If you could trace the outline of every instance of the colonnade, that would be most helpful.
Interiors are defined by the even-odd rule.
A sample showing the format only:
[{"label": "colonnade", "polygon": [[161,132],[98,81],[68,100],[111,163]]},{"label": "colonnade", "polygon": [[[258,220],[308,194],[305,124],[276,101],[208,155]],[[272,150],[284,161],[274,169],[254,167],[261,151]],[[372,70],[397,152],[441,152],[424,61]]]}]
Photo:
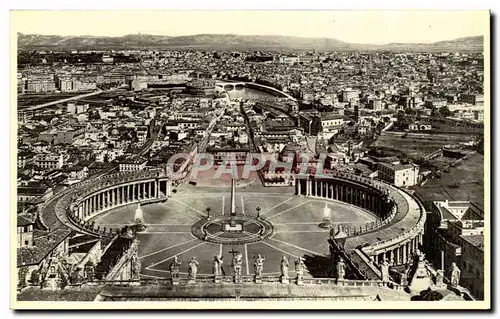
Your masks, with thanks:
[{"label": "colonnade", "polygon": [[171,195],[171,182],[168,180],[153,179],[151,180],[131,182],[120,184],[94,192],[83,197],[79,203],[75,208],[74,215],[80,220],[85,220],[99,213],[117,206],[123,205],[135,202],[157,199],[163,196],[168,197]]},{"label": "colonnade", "polygon": [[295,186],[295,194],[311,197],[317,197],[340,201],[352,204],[359,207],[373,212],[382,219],[386,218],[390,213],[392,207],[388,202],[384,200],[384,195],[377,190],[347,181],[332,179],[325,180],[317,179],[297,179]]},{"label": "colonnade", "polygon": [[411,259],[413,255],[417,253],[419,247],[423,242],[423,230],[419,231],[421,232],[416,233],[414,237],[385,249],[382,252],[378,251],[373,255],[369,257],[377,264],[383,263],[384,259],[390,264],[393,265],[400,265],[408,263]]},{"label": "colonnade", "polygon": [[[324,198],[326,199],[342,201],[373,212],[384,221],[392,213],[395,203],[394,198],[386,196],[389,194],[382,189],[363,184],[359,182],[332,177],[333,178],[315,178],[308,177],[296,179],[295,188],[295,193],[300,196]],[[423,227],[416,227],[410,233],[399,241],[395,240],[387,244],[386,248],[383,244],[372,250],[366,249],[369,251],[368,256],[374,263],[378,265],[385,260],[394,265],[406,264],[418,250],[423,241]]]}]

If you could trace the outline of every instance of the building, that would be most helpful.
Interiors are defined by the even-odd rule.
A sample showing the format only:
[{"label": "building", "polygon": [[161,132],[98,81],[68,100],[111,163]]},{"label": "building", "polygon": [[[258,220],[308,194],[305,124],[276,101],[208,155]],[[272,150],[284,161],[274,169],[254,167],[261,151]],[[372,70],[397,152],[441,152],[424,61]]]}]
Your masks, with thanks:
[{"label": "building", "polygon": [[112,63],[114,62],[114,58],[109,56],[110,55],[104,55],[102,58],[102,62],[105,63]]},{"label": "building", "polygon": [[484,95],[474,94],[461,94],[460,96],[460,100],[461,102],[470,104],[475,105],[483,105],[484,103]]},{"label": "building", "polygon": [[25,186],[17,186],[17,201],[20,203],[24,203],[29,202],[36,199],[46,200],[53,195],[52,189],[44,185],[41,185],[37,183],[32,183]]},{"label": "building", "polygon": [[34,242],[33,235],[34,227],[34,223],[35,223],[33,219],[26,215],[26,216],[18,214],[17,217],[17,248],[25,247],[29,247],[33,246]]},{"label": "building", "polygon": [[475,297],[479,299],[484,299],[484,235],[461,235],[461,264],[460,268],[462,272],[461,275],[461,285],[468,288]]},{"label": "building", "polygon": [[446,200],[442,201],[434,201],[428,215],[426,230],[426,243],[429,260],[447,271],[453,261],[461,269],[461,276],[460,285],[470,290],[475,297],[480,299],[484,298],[484,211],[472,202],[464,201],[453,201]]},{"label": "building", "polygon": [[32,152],[26,151],[19,151],[17,157],[17,167],[19,168],[23,168],[27,165],[26,164],[30,162],[33,157],[34,154]]},{"label": "building", "polygon": [[344,90],[343,89],[341,96],[341,102],[347,103],[348,102],[357,102],[357,99],[358,101],[360,95],[360,91],[348,88]]},{"label": "building", "polygon": [[207,148],[207,152],[213,156],[215,165],[220,165],[224,163],[229,164],[227,163],[232,163],[238,165],[242,165],[246,164],[247,160],[247,156],[250,150],[246,148],[220,148],[210,147],[212,148]]},{"label": "building", "polygon": [[122,161],[119,165],[119,170],[120,172],[125,171],[137,171],[144,170],[146,166],[148,160],[139,156],[137,156]]},{"label": "building", "polygon": [[377,163],[378,175],[381,179],[393,184],[398,187],[407,187],[417,185],[419,181],[419,166],[413,163],[404,165],[398,162],[396,163],[386,163],[381,162]]},{"label": "building", "polygon": [[67,108],[67,112],[71,114],[78,114],[87,112],[89,108],[89,104],[78,105],[74,103],[68,103]]},{"label": "building", "polygon": [[476,110],[472,112],[474,113],[474,120],[483,122],[484,120],[484,110]]},{"label": "building", "polygon": [[54,92],[56,89],[55,81],[52,75],[34,75],[27,77],[25,82],[26,86],[25,93],[37,93]]},{"label": "building", "polygon": [[345,123],[348,122],[344,117],[345,116],[334,114],[325,114],[327,115],[322,115],[320,120],[321,130],[323,134],[324,134],[326,138],[329,138],[335,134],[337,134]]},{"label": "building", "polygon": [[79,79],[75,78],[67,77],[58,77],[56,82],[57,86],[61,92],[70,92],[87,91],[91,91],[97,89],[97,84],[95,81],[91,81],[87,80],[83,81]]},{"label": "building", "polygon": [[430,109],[435,108],[439,109],[439,108],[447,106],[447,100],[445,99],[431,99],[425,101],[425,107],[430,108]]},{"label": "building", "polygon": [[41,153],[43,154],[38,154],[34,156],[34,164],[39,167],[43,169],[61,169],[64,164],[64,158],[63,154],[62,154]]},{"label": "building", "polygon": [[144,143],[147,139],[148,131],[148,127],[146,126],[140,126],[138,127],[136,132],[139,143]]},{"label": "building", "polygon": [[376,99],[371,99],[369,102],[370,108],[376,111],[378,111],[382,110],[382,99],[378,98],[374,98]]},{"label": "building", "polygon": [[131,81],[130,82],[130,90],[135,91],[140,91],[148,88],[148,82],[144,80],[139,78],[136,78]]},{"label": "building", "polygon": [[297,56],[283,56],[279,58],[280,63],[282,63],[291,64],[300,62],[300,58]]},{"label": "building", "polygon": [[432,130],[432,125],[428,124],[419,124],[418,122],[409,125],[409,130],[412,131],[428,131]]}]

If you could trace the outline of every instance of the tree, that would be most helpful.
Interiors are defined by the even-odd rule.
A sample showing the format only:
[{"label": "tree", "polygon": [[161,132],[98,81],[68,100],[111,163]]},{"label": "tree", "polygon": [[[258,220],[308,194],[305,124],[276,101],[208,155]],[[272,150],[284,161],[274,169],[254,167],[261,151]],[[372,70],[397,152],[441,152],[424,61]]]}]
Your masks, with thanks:
[{"label": "tree", "polygon": [[436,117],[438,112],[437,108],[433,106],[431,110],[431,118],[432,118]]},{"label": "tree", "polygon": [[447,106],[444,106],[439,109],[439,113],[444,117],[448,117],[451,116],[452,113],[451,112]]}]

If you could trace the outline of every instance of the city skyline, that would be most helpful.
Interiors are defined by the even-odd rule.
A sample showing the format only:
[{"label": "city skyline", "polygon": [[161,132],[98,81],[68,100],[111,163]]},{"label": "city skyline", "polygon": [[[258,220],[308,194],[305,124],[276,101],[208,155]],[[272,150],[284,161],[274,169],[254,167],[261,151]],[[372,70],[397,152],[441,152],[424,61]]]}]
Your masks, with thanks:
[{"label": "city skyline", "polygon": [[[401,10],[387,11],[327,11],[269,10],[263,11],[251,10],[197,11],[193,10],[127,11],[112,11],[97,10],[93,11],[12,11],[11,27],[13,31],[25,34],[68,36],[119,37],[134,34],[143,34],[175,37],[208,34],[226,35],[231,34],[250,36],[287,36],[309,38],[325,38],[334,39],[349,43],[370,44],[380,45],[394,43],[431,43],[475,36],[484,36],[484,26],[490,22],[482,20],[481,11],[449,11],[427,10],[405,11]],[[265,26],[253,23],[255,21],[268,21]],[[136,21],[132,24],[124,24],[123,21]],[[354,28],[351,21],[360,21]],[[70,21],[63,29],[58,26]],[[99,22],[89,25],[88,20]],[[46,21],[56,21],[60,23],[46,23]],[[113,25],[121,25],[114,29]]]}]

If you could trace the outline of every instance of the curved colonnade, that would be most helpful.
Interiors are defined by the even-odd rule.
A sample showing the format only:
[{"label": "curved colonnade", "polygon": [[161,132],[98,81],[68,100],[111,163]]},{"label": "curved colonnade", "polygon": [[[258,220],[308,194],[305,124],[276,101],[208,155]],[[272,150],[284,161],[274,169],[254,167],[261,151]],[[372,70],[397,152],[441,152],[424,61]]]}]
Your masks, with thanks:
[{"label": "curved colonnade", "polygon": [[380,219],[376,222],[372,222],[358,228],[332,229],[331,237],[341,236],[346,238],[343,249],[348,253],[356,250],[366,256],[374,265],[378,265],[385,259],[393,265],[407,264],[422,243],[426,213],[422,205],[416,198],[405,191],[383,182],[345,173],[338,173],[331,176],[317,177],[302,175],[297,176],[295,186],[295,193],[300,196],[328,199],[334,201],[341,201],[352,205],[375,214]]},{"label": "curved colonnade", "polygon": [[163,170],[150,170],[146,171],[121,172],[88,180],[72,185],[56,195],[43,206],[40,215],[41,222],[50,230],[58,228],[72,226],[85,233],[100,236],[111,237],[115,236],[119,229],[108,229],[95,226],[91,219],[114,208],[137,203],[146,203],[164,200],[171,195],[172,187],[171,178],[167,177]]},{"label": "curved colonnade", "polygon": [[[297,174],[295,189],[297,195],[318,198],[341,201],[371,212],[381,219],[376,222],[367,223],[364,227],[341,229],[346,240],[344,246],[345,252],[360,251],[377,266],[384,258],[394,265],[406,264],[422,242],[425,219],[425,210],[417,199],[405,191],[385,183],[345,173],[339,173],[329,177],[311,177]],[[91,219],[114,208],[135,203],[145,203],[163,200],[170,196],[172,187],[171,180],[162,169],[148,171],[124,172],[104,176],[72,185],[54,196],[40,210],[40,221],[51,230],[76,228],[85,233],[100,236],[113,237],[120,229],[102,229],[95,227]]]}]

